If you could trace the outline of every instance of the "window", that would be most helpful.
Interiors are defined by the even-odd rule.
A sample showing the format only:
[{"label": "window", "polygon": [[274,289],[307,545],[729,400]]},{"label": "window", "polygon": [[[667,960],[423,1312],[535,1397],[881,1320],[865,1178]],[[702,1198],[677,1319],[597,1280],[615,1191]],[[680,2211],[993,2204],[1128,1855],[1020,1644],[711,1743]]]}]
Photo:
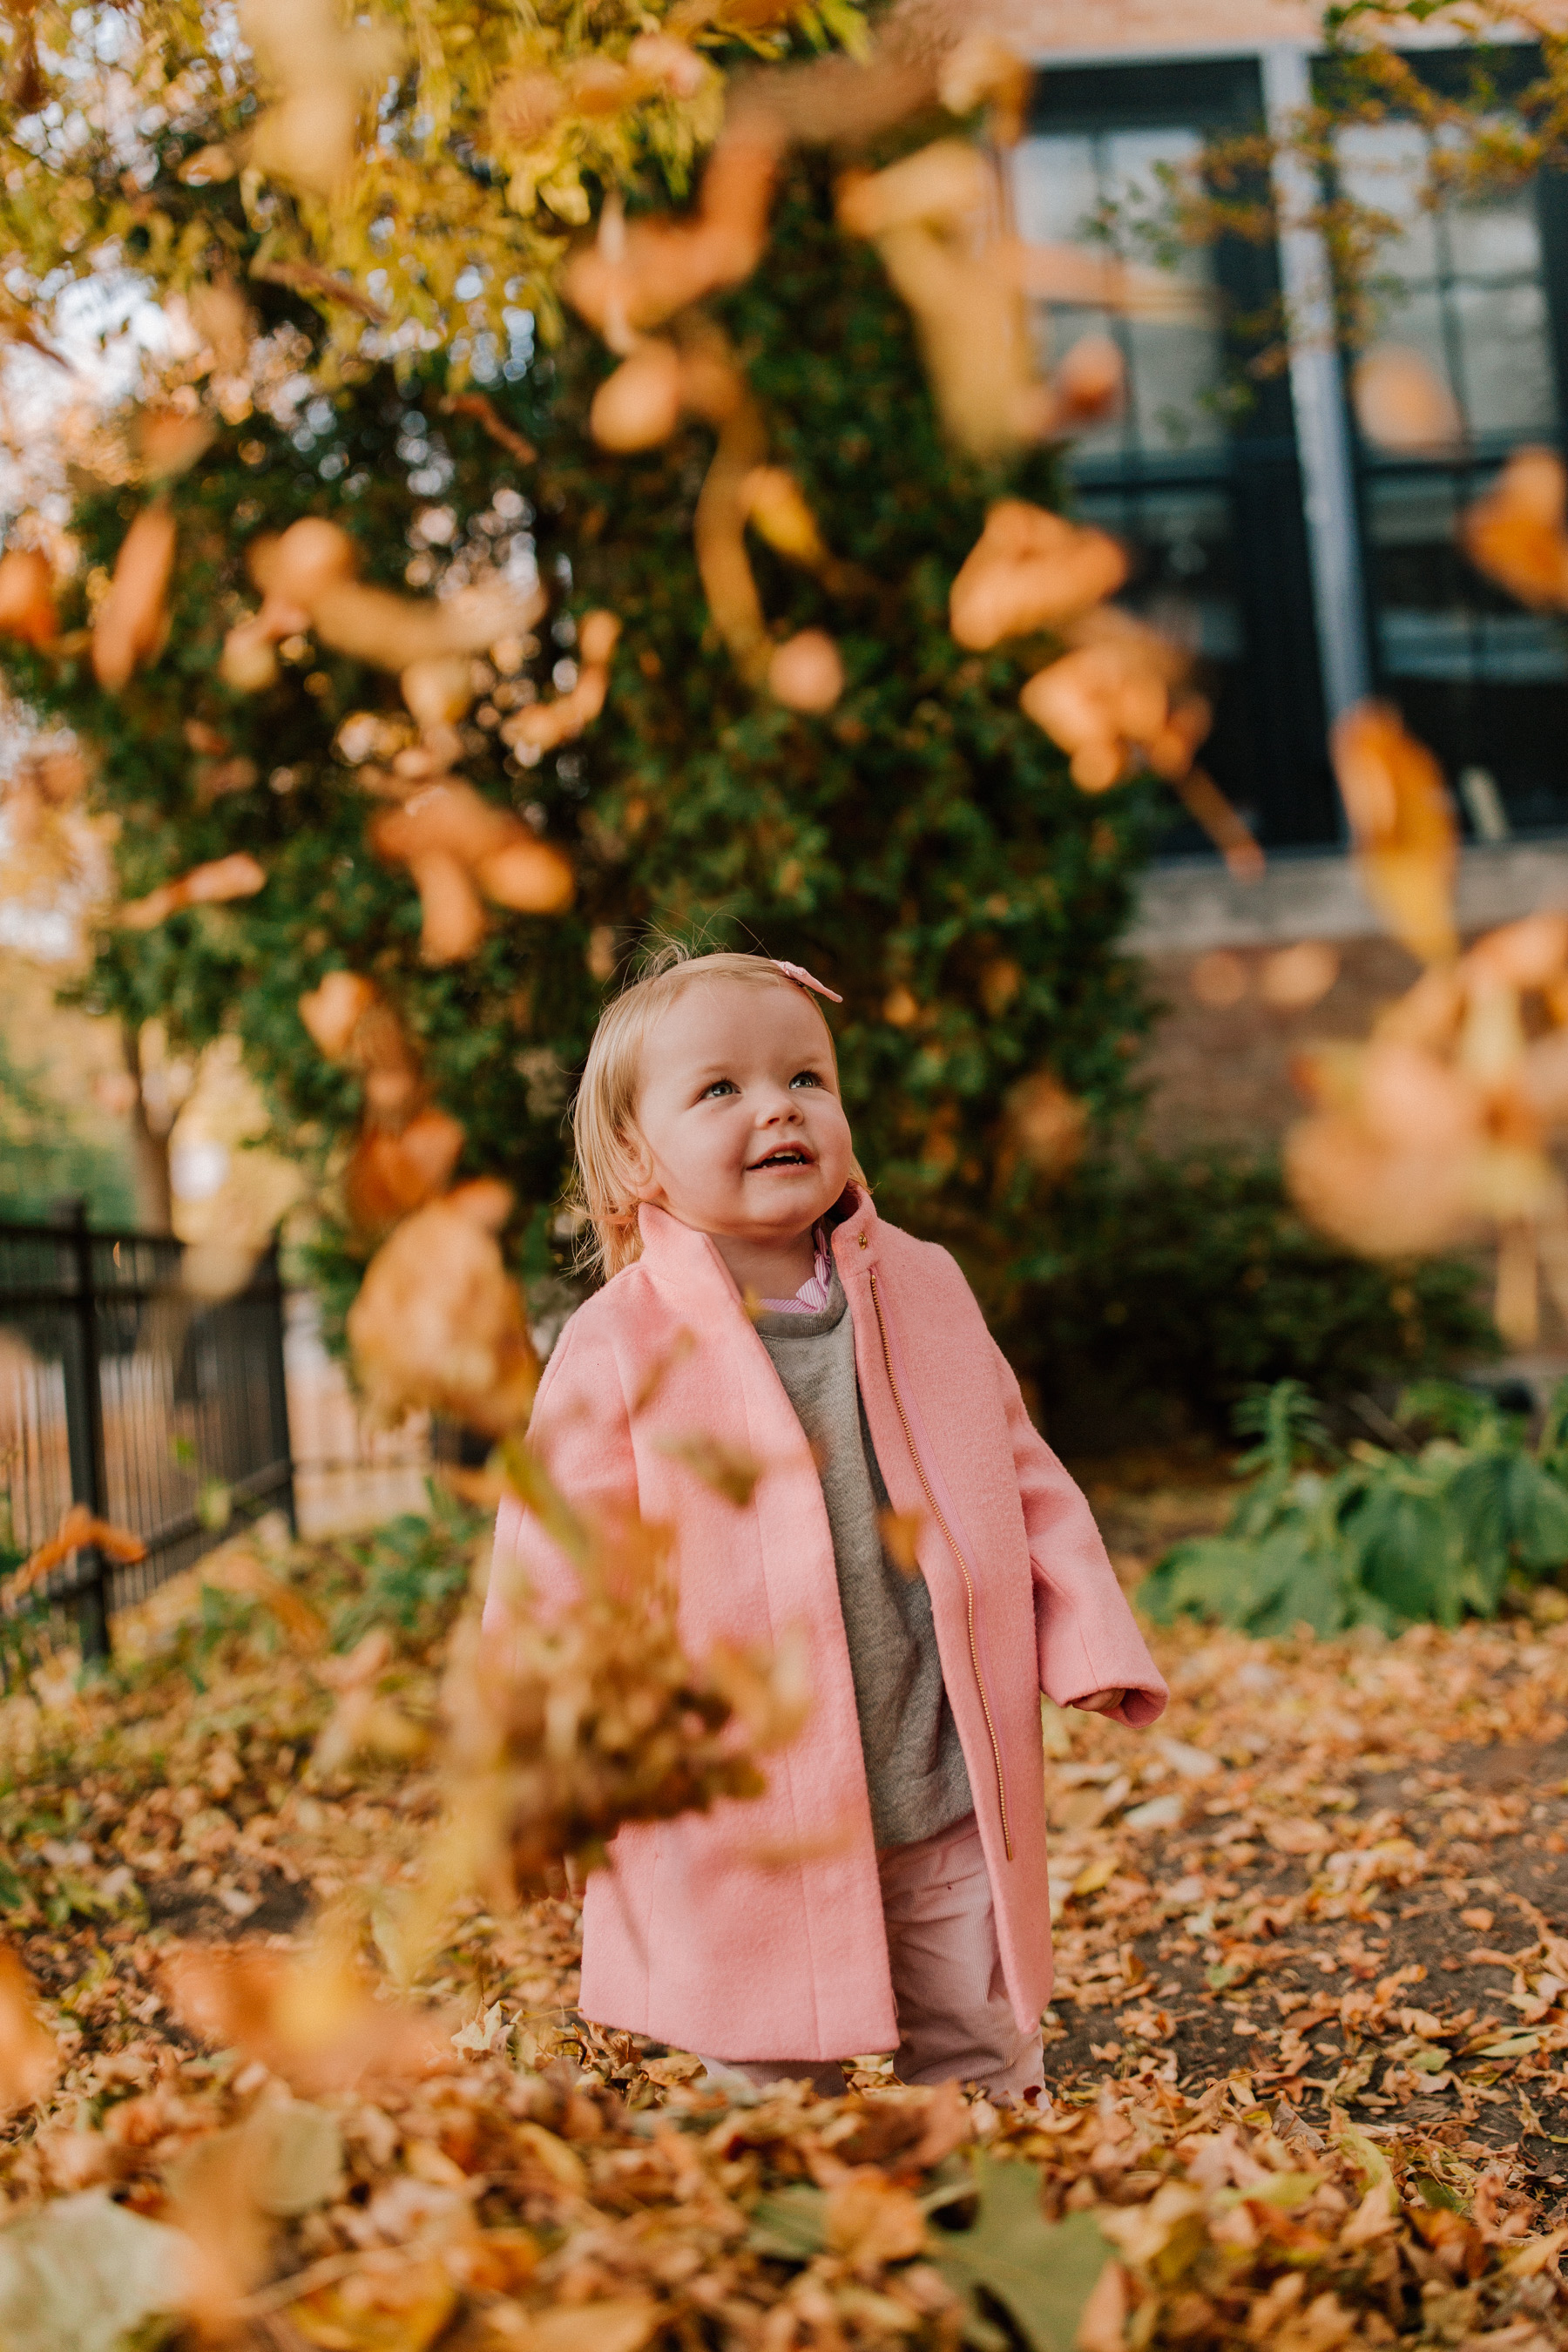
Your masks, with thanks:
[{"label": "window", "polygon": [[[1431,207],[1423,202],[1434,132],[1415,120],[1394,116],[1375,123],[1348,123],[1334,142],[1338,190],[1388,218],[1371,265],[1372,340],[1416,348],[1451,390],[1466,430],[1462,447],[1443,459],[1402,459],[1355,437],[1358,506],[1374,681],[1440,757],[1458,787],[1468,829],[1481,838],[1562,828],[1568,821],[1568,763],[1562,759],[1568,639],[1558,622],[1527,613],[1468,563],[1455,536],[1459,514],[1488,485],[1513,446],[1561,439],[1567,249],[1563,183],[1549,177]],[[1463,51],[1422,58],[1418,68],[1430,86],[1460,94],[1474,66]],[[1523,47],[1490,61],[1503,99],[1536,70],[1535,52]],[[1319,86],[1332,100],[1335,74],[1325,67]]]},{"label": "window", "polygon": [[[1123,417],[1075,444],[1066,458],[1074,511],[1119,533],[1133,551],[1134,574],[1124,600],[1192,650],[1217,715],[1203,760],[1267,844],[1308,845],[1334,840],[1337,820],[1326,752],[1301,485],[1288,380],[1248,369],[1279,328],[1279,278],[1273,248],[1228,236],[1162,257],[1210,303],[1208,313],[1169,323],[1053,305],[1041,328],[1056,350],[1089,330],[1111,333],[1122,348],[1130,391]],[[1261,83],[1255,60],[1051,69],[1038,79],[1028,136],[1016,152],[1015,198],[1018,233],[1030,241],[1104,239],[1127,260],[1152,258],[1139,226],[1161,214],[1171,173],[1189,173],[1215,143],[1262,125]],[[1197,850],[1206,845],[1185,820],[1173,827],[1168,851]]]}]

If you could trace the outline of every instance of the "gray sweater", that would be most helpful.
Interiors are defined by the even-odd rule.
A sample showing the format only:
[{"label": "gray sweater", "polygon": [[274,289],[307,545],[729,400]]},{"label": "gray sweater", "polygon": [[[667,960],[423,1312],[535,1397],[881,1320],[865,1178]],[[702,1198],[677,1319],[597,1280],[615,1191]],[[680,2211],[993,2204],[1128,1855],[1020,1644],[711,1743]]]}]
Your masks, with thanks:
[{"label": "gray sweater", "polygon": [[877,1517],[889,1504],[873,1448],[857,1381],[853,1327],[841,1281],[835,1268],[828,1305],[817,1314],[762,1313],[755,1325],[816,1456],[832,1537],[877,1844],[879,1848],[932,1837],[973,1809],[966,1768],[942,1674],[928,1590],[921,1574],[905,1575],[886,1552]]}]

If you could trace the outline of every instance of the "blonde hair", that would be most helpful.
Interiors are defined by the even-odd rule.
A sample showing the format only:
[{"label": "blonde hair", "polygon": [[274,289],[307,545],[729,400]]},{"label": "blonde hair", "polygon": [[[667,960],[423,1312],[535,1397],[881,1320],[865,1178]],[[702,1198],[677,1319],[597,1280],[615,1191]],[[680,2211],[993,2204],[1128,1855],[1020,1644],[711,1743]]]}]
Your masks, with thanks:
[{"label": "blonde hair", "polygon": [[[774,961],[756,953],[728,951],[695,955],[673,942],[661,949],[642,973],[605,1007],[592,1039],[573,1111],[575,1163],[570,1198],[587,1221],[580,1261],[607,1280],[637,1260],[643,1251],[637,1214],[640,1164],[636,1114],[644,1048],[653,1028],[686,988],[699,982],[723,980],[753,986],[788,989],[806,997],[822,1019],[836,1076],[837,1067],[832,1035],[817,999],[788,976]],[[851,1159],[851,1172],[857,1183],[866,1184],[858,1161]]]}]

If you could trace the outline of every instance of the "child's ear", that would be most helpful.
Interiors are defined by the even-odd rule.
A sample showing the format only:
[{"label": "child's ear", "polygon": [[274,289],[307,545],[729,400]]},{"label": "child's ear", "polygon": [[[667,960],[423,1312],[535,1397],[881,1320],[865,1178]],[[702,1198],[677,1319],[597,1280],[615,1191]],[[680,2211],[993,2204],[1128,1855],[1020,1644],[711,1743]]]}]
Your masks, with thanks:
[{"label": "child's ear", "polygon": [[657,1200],[659,1190],[656,1182],[653,1159],[645,1140],[637,1130],[631,1129],[621,1138],[624,1159],[624,1171],[627,1192],[631,1201],[636,1203]]}]

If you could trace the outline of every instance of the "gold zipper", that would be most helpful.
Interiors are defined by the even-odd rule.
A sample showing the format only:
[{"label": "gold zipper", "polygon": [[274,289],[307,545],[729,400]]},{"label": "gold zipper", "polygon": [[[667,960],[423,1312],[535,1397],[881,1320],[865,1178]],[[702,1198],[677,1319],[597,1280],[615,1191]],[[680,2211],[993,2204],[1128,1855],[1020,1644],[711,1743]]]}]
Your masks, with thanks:
[{"label": "gold zipper", "polygon": [[972,1664],[992,1747],[1006,1859],[1013,1860],[1013,1854],[1000,1747],[978,1657],[975,1591],[968,1567],[938,1504],[917,1448],[893,1370],[888,1331],[880,1301],[876,1269],[868,1276],[888,1379],[913,1465],[928,1503],[963,1576],[967,1600],[967,1629]]}]

